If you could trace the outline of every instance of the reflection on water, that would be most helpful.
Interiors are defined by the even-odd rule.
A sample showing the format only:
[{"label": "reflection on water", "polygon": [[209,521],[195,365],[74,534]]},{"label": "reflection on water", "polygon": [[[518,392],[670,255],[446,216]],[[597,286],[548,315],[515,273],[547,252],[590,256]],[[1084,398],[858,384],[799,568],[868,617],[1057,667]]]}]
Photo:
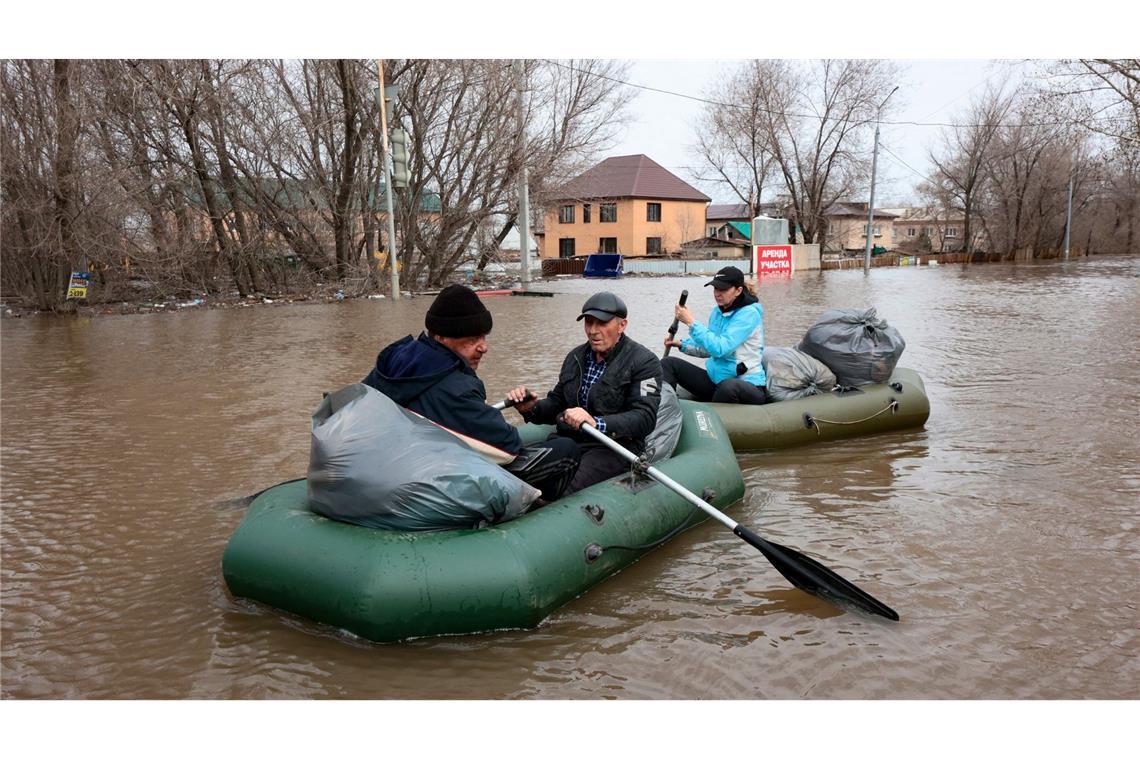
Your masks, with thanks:
[{"label": "reflection on water", "polygon": [[[220,551],[245,512],[239,497],[304,473],[308,457],[308,417],[324,392],[364,377],[382,345],[420,329],[429,298],[76,319],[5,320],[2,324],[2,693],[4,697],[269,698],[568,698],[1026,698],[1135,698],[1139,680],[1140,470],[1135,424],[1140,397],[1140,350],[1134,336],[1140,316],[1140,262],[1127,258],[1028,265],[949,266],[803,274],[761,286],[769,345],[788,346],[828,307],[875,305],[908,341],[902,363],[922,373],[933,408],[926,429],[740,456],[748,491],[731,514],[770,539],[813,555],[901,612],[900,625],[842,612],[793,588],[753,550],[716,523],[698,525],[559,611],[537,629],[377,645],[228,596],[220,575]],[[564,353],[583,339],[577,312],[587,293],[611,287],[628,300],[631,336],[658,351],[681,288],[701,318],[713,303],[700,278],[632,278],[607,284],[570,278],[537,285],[555,298],[490,298],[496,326],[481,370],[491,399],[522,382],[544,390],[555,380]]]}]

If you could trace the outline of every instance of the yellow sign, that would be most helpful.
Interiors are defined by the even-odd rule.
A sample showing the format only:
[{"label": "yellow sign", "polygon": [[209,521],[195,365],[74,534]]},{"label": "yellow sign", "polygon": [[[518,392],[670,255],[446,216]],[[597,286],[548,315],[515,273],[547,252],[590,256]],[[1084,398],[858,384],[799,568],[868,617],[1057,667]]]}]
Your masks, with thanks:
[{"label": "yellow sign", "polygon": [[[387,265],[388,256],[386,252],[382,251],[375,251],[372,256],[378,261],[378,267],[382,269],[386,267]],[[397,260],[397,273],[402,271],[402,264]]]}]

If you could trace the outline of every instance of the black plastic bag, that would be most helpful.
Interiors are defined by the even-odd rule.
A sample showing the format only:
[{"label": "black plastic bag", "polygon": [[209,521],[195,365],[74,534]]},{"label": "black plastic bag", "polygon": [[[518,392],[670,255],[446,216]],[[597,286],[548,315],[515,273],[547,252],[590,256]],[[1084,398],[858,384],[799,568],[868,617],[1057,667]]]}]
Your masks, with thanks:
[{"label": "black plastic bag", "polygon": [[807,332],[796,348],[822,362],[835,374],[839,384],[846,386],[857,386],[887,382],[905,348],[905,343],[899,332],[877,317],[875,307],[864,309],[836,309],[827,311]]}]

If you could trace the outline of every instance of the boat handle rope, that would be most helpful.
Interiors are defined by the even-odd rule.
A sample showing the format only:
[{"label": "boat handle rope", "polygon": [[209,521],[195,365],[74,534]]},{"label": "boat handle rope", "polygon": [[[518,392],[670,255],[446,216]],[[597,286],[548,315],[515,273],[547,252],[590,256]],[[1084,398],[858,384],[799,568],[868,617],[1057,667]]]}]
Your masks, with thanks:
[{"label": "boat handle rope", "polygon": [[812,415],[808,413],[804,413],[804,421],[806,426],[815,429],[818,436],[822,434],[818,423],[823,423],[835,425],[853,425],[868,421],[888,411],[896,413],[899,406],[899,402],[892,398],[884,408],[877,412],[862,419],[851,421],[835,421],[823,419]]}]

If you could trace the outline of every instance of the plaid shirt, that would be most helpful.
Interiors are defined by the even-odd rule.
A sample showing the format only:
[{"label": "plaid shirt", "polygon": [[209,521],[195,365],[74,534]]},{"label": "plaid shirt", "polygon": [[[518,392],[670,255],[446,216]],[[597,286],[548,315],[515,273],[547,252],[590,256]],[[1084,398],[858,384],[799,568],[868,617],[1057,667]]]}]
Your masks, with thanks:
[{"label": "plaid shirt", "polygon": [[[595,359],[595,351],[587,351],[587,359],[582,381],[578,396],[579,405],[585,409],[590,389],[602,375],[607,365],[604,359],[598,363]],[[606,426],[602,417],[594,416],[595,424],[599,432],[606,432]]]}]

